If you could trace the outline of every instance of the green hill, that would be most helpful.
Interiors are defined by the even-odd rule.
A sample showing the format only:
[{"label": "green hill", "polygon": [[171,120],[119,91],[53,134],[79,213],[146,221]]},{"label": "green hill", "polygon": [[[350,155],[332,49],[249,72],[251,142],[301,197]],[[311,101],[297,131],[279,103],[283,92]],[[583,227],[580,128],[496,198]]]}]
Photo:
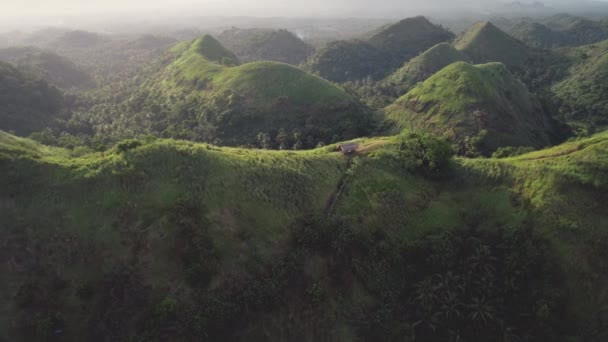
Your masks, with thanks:
[{"label": "green hill", "polygon": [[439,43],[451,40],[454,35],[442,27],[433,24],[424,17],[415,17],[406,19],[394,24],[384,26],[363,36],[360,40],[333,42],[318,50],[307,62],[307,69],[331,81],[342,82],[360,80],[370,78],[375,80],[385,77],[408,60],[431,47]]},{"label": "green hill", "polygon": [[431,77],[399,99],[386,110],[389,121],[394,122],[399,130],[410,127],[432,131],[448,137],[459,146],[459,153],[469,153],[477,151],[487,155],[504,146],[524,146],[539,147],[546,146],[559,140],[560,132],[557,125],[528,91],[524,84],[515,78],[502,63],[493,63],[475,66],[462,62],[457,62],[445,68]]},{"label": "green hill", "polygon": [[389,76],[380,83],[382,93],[392,98],[397,98],[405,93],[418,83],[423,81],[449,64],[460,61],[470,62],[476,64],[481,64],[493,62],[502,62],[525,83],[528,88],[535,92],[545,89],[550,84],[563,77],[564,67],[569,62],[559,55],[530,47],[513,38],[489,22],[479,22],[457,37],[453,44],[442,43],[437,45],[404,64],[402,68]]},{"label": "green hill", "polygon": [[470,57],[473,62],[477,64],[493,62],[501,62],[514,71],[524,68],[531,57],[531,50],[520,41],[513,38],[489,22],[479,22],[457,37],[453,45],[463,53]]},{"label": "green hill", "polygon": [[565,78],[552,87],[552,92],[560,100],[560,112],[567,121],[581,124],[591,129],[600,130],[608,125],[608,40],[597,44],[564,50],[563,53],[573,61]]},{"label": "green hill", "polygon": [[450,64],[460,61],[468,61],[468,57],[447,43],[441,43],[428,50],[411,60],[398,70],[383,81],[385,87],[394,95],[398,97],[406,93],[418,83],[423,81]]},{"label": "green hill", "polygon": [[41,53],[29,55],[17,62],[18,68],[22,70],[45,80],[51,84],[60,88],[67,89],[72,88],[85,89],[94,87],[95,83],[92,77],[88,74],[80,67],[70,60],[66,58],[50,52],[41,52]]},{"label": "green hill", "polygon": [[549,49],[565,45],[565,37],[558,32],[552,30],[546,26],[540,23],[523,21],[515,25],[510,32],[513,37],[521,41],[527,45],[536,48]]},{"label": "green hill", "polygon": [[561,14],[545,18],[541,22],[550,28],[562,34],[564,38],[564,46],[579,46],[594,43],[608,39],[608,25],[603,21],[596,21],[567,14]]},{"label": "green hill", "polygon": [[383,77],[390,64],[387,60],[386,55],[382,52],[368,43],[360,40],[353,40],[349,41],[338,41],[332,42],[318,49],[309,59],[304,67],[304,69],[331,81],[340,83],[368,78],[379,79]]},{"label": "green hill", "polygon": [[276,148],[313,148],[319,143],[328,143],[364,135],[370,130],[370,116],[367,110],[343,90],[318,77],[286,64],[271,62],[257,62],[235,66],[235,56],[210,36],[205,36],[194,41],[180,44],[172,49],[168,66],[158,74],[152,75],[130,103],[132,111],[146,115],[147,108],[154,106],[161,111],[151,125],[168,136],[213,142],[225,145],[251,145]]},{"label": "green hill", "polygon": [[59,115],[62,107],[63,101],[61,93],[55,88],[49,85],[44,81],[27,76],[9,64],[0,62],[0,130],[12,131],[20,135],[24,135],[41,130],[46,127],[50,126]]},{"label": "green hill", "polygon": [[[601,317],[608,304],[602,292],[606,285],[604,271],[607,216],[603,206],[607,193],[608,135],[604,134],[511,159],[455,159],[443,180],[425,176],[406,166],[396,139],[360,141],[364,150],[351,161],[329,148],[301,152],[256,151],[164,140],[123,142],[110,151],[73,158],[67,150],[49,148],[0,132],[0,206],[0,238],[5,262],[1,263],[0,329],[9,340],[96,340],[100,339],[195,340],[202,336],[215,341],[290,340],[374,341],[410,333],[426,341],[448,341],[456,324],[463,340],[498,340],[505,334],[539,340],[601,340],[604,332]],[[446,300],[460,309],[454,317]],[[435,317],[432,322],[424,321],[430,312]]]},{"label": "green hill", "polygon": [[267,61],[281,62],[294,65],[298,65],[304,62],[314,51],[314,49],[292,33],[286,30],[258,29],[244,29],[232,28],[221,33],[218,37],[219,41],[227,48],[238,56],[240,60],[244,62]]},{"label": "green hill", "polygon": [[368,42],[373,46],[381,50],[385,53],[391,56],[391,65],[393,68],[401,65],[406,61],[435,45],[439,43],[449,41],[454,38],[454,34],[440,26],[433,24],[426,18],[422,16],[408,18],[394,24],[388,25],[368,34]]},{"label": "green hill", "polygon": [[578,46],[590,44],[602,41],[608,39],[608,26],[603,21],[596,21],[569,15],[558,15],[541,19],[537,22],[527,20],[521,22],[514,26],[510,32],[516,38],[533,47],[542,48],[551,48],[563,46]]}]

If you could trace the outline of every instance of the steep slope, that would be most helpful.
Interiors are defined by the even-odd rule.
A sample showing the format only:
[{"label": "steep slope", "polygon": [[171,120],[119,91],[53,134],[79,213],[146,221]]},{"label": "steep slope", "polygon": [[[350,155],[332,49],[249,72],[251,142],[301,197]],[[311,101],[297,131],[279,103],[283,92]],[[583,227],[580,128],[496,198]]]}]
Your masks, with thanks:
[{"label": "steep slope", "polygon": [[304,67],[304,69],[331,81],[340,83],[368,78],[379,79],[384,76],[386,70],[390,68],[390,64],[384,53],[366,42],[359,40],[353,40],[349,41],[337,41],[329,43],[316,51],[309,59]]},{"label": "steep slope", "polygon": [[258,29],[243,29],[233,28],[223,32],[218,36],[218,40],[228,49],[236,54],[242,62],[267,61],[281,62],[294,65],[298,65],[304,62],[314,51],[314,49],[292,33],[286,30]]},{"label": "steep slope", "polygon": [[359,80],[367,78],[377,79],[385,77],[394,70],[403,65],[406,61],[433,46],[439,43],[451,40],[454,36],[451,32],[439,26],[433,24],[424,17],[416,17],[406,19],[394,24],[384,26],[363,36],[360,40],[347,42],[334,42],[319,50],[309,59],[307,68],[325,78],[337,82]]},{"label": "steep slope", "polygon": [[449,41],[454,38],[454,34],[447,30],[439,26],[432,23],[426,18],[422,16],[417,17],[408,18],[394,24],[385,26],[374,32],[368,34],[369,38],[367,40],[371,45],[390,55],[393,68],[399,66],[406,61],[422,52],[439,43]]},{"label": "steep slope", "polygon": [[[455,159],[448,178],[436,181],[404,167],[397,141],[361,141],[363,147],[385,143],[351,161],[328,148],[302,152],[254,151],[172,141],[127,141],[106,152],[71,158],[67,150],[53,149],[0,132],[0,207],[0,243],[3,252],[0,267],[0,328],[9,340],[128,340],[207,339],[219,341],[283,340],[378,341],[401,335],[406,324],[409,333],[428,341],[448,341],[455,323],[465,341],[498,340],[504,335],[551,341],[603,340],[602,314],[608,306],[604,273],[607,214],[603,205],[607,199],[608,134],[601,135],[511,159]],[[338,187],[343,189],[333,212],[325,213],[326,204]],[[460,309],[454,318],[445,300]],[[437,317],[425,324],[429,311]]]},{"label": "steep slope", "polygon": [[503,63],[494,63],[474,66],[463,62],[457,62],[443,69],[399,99],[386,109],[388,119],[396,124],[398,129],[408,128],[412,127],[431,131],[448,137],[459,146],[459,153],[479,152],[487,155],[503,146],[524,146],[541,147],[556,142],[561,135],[558,126],[543,109],[523,84],[512,75]]},{"label": "steep slope", "polygon": [[593,43],[608,39],[608,26],[605,22],[592,20],[567,14],[558,15],[546,18],[540,21],[550,28],[562,34],[564,38],[563,45],[566,46],[579,46]]},{"label": "steep slope", "polygon": [[591,20],[569,15],[557,15],[551,17],[542,19],[538,22],[528,20],[520,22],[510,30],[511,34],[516,38],[533,47],[544,48],[551,48],[563,46],[579,46],[599,42],[608,39],[608,27],[604,22]]},{"label": "steep slope", "polygon": [[[235,56],[209,35],[191,42],[182,43],[174,48],[167,67],[143,85],[140,92],[131,102],[131,106],[136,113],[155,105],[159,108],[169,107],[153,125],[158,125],[165,135],[219,143],[227,145],[252,145],[277,148],[313,148],[319,143],[327,143],[364,135],[370,128],[370,117],[367,110],[343,90],[322,79],[287,64],[268,62],[258,62],[235,66]],[[165,102],[166,97],[171,98],[170,103]]]},{"label": "steep slope", "polygon": [[17,62],[17,66],[22,70],[45,80],[51,84],[60,88],[66,89],[73,88],[84,89],[94,87],[95,83],[92,77],[70,60],[66,58],[50,52],[43,52],[29,55]]},{"label": "steep slope", "polygon": [[600,130],[608,125],[608,40],[600,43],[562,51],[570,57],[573,63],[564,79],[552,87],[553,94],[560,100],[560,112],[566,120],[583,125],[592,130]]},{"label": "steep slope", "polygon": [[387,88],[393,95],[398,97],[406,93],[419,82],[423,81],[450,64],[460,61],[468,61],[468,57],[447,43],[442,43],[435,46],[409,61],[400,69],[388,77],[383,82],[383,86]]},{"label": "steep slope", "polygon": [[493,62],[502,62],[508,67],[513,70],[519,70],[524,68],[532,56],[532,51],[520,41],[515,39],[499,29],[490,22],[479,22],[457,37],[454,43],[455,48],[468,56],[473,62],[477,64]]},{"label": "steep slope", "polygon": [[517,24],[512,28],[510,32],[513,37],[521,41],[530,47],[548,49],[565,45],[565,36],[558,32],[552,30],[546,26],[540,23],[523,21]]},{"label": "steep slope", "polygon": [[20,135],[25,135],[42,129],[48,126],[59,116],[63,101],[62,96],[57,89],[49,85],[44,81],[35,79],[25,75],[9,64],[0,62],[0,129],[8,131],[12,131]]}]

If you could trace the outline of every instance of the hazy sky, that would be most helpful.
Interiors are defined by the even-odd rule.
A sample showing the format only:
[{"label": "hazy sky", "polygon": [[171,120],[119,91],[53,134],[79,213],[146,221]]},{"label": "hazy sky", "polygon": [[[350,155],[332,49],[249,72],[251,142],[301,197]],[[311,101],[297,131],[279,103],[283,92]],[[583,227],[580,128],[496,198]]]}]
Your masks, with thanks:
[{"label": "hazy sky", "polygon": [[[199,12],[206,12],[210,14],[237,15],[308,15],[317,13],[332,12],[343,9],[345,13],[362,12],[378,12],[388,10],[404,11],[411,10],[460,6],[464,4],[474,7],[510,2],[512,0],[0,0],[0,16],[18,17],[36,15],[59,15],[102,12],[132,12],[136,11],[151,12],[161,9],[179,10],[188,9],[195,9]],[[577,2],[581,0],[544,0],[543,3],[549,4],[557,2]],[[534,0],[520,0],[525,4]]]}]

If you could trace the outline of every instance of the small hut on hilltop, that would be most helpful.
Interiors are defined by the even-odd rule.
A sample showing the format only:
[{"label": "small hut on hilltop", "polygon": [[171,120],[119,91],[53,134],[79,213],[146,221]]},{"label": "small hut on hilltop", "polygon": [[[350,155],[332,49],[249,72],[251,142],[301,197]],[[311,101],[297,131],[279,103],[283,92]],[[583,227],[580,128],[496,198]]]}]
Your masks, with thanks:
[{"label": "small hut on hilltop", "polygon": [[351,154],[356,152],[359,146],[359,144],[355,142],[348,142],[350,143],[345,143],[338,146],[339,150],[344,154]]}]

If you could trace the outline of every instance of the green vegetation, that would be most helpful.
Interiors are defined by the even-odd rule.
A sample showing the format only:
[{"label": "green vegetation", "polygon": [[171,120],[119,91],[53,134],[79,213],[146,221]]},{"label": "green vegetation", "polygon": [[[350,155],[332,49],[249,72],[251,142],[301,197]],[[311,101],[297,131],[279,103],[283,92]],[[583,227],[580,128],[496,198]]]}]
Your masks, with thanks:
[{"label": "green vegetation", "polygon": [[429,48],[439,43],[451,40],[454,34],[441,27],[434,25],[424,17],[415,17],[403,20],[397,23],[385,26],[367,34],[359,40],[333,42],[320,49],[309,59],[306,68],[326,79],[337,82],[353,81],[368,78],[376,80],[385,77],[408,60]]},{"label": "green vegetation", "polygon": [[530,146],[539,147],[546,146],[559,140],[562,134],[557,123],[549,116],[521,82],[516,79],[502,63],[493,63],[475,66],[462,62],[457,62],[443,69],[399,99],[396,103],[386,109],[388,120],[394,123],[397,129],[412,128],[428,130],[447,137],[457,144],[460,155],[480,153],[487,156],[502,146]]},{"label": "green vegetation", "polygon": [[309,59],[304,67],[304,69],[331,81],[342,83],[343,82],[364,79],[369,77],[374,80],[382,78],[389,67],[389,64],[384,54],[367,42],[360,40],[351,40],[349,41],[337,41],[329,43],[317,50]]},{"label": "green vegetation", "polygon": [[8,131],[12,131],[20,135],[25,135],[52,125],[59,116],[62,108],[63,100],[61,93],[55,88],[49,85],[44,81],[35,79],[27,76],[8,64],[0,62],[0,129]]},{"label": "green vegetation", "polygon": [[[566,16],[558,16],[514,27],[536,47],[528,46],[488,23],[478,23],[451,43],[452,34],[422,17],[408,19],[359,36],[380,19],[362,22],[349,19],[300,31],[311,40],[360,38],[331,43],[317,51],[302,68],[340,82],[339,86],[289,64],[257,59],[270,59],[299,64],[311,50],[288,30],[229,30],[220,36],[237,54],[209,35],[176,44],[172,38],[135,33],[109,35],[49,28],[30,35],[6,34],[53,51],[27,47],[0,50],[0,71],[0,341],[24,341],[453,341],[536,341],[579,342],[607,340],[608,180],[608,131],[593,135],[606,128],[606,41],[585,46],[540,50],[554,45],[547,35],[591,39],[603,22],[589,22]],[[191,39],[201,33],[189,29],[165,34]],[[516,22],[499,17],[500,27],[511,27]]]},{"label": "green vegetation", "polygon": [[564,39],[563,34],[552,30],[542,24],[535,22],[522,21],[513,27],[510,32],[513,37],[521,41],[531,47],[545,49],[550,49],[564,45]]},{"label": "green vegetation", "polygon": [[314,49],[292,33],[286,30],[256,29],[244,29],[232,28],[221,33],[218,37],[222,44],[237,55],[241,61],[245,62],[266,61],[280,62],[294,65],[298,65],[304,62],[314,51]]},{"label": "green vegetation", "polygon": [[538,22],[527,20],[521,22],[515,25],[511,30],[511,34],[516,38],[533,47],[548,49],[565,46],[577,46],[586,45],[602,41],[608,39],[608,25],[604,22],[591,20],[565,14],[562,14],[542,19]]},{"label": "green vegetation", "polygon": [[382,86],[394,96],[398,97],[406,93],[420,82],[424,81],[437,72],[451,64],[460,61],[465,62],[469,60],[467,56],[461,52],[457,50],[451,45],[447,43],[442,43],[435,46],[409,61],[401,68],[384,80]]},{"label": "green vegetation", "polygon": [[608,39],[608,24],[604,21],[596,21],[566,14],[561,14],[545,18],[541,22],[553,30],[560,33],[563,38],[563,45],[568,46],[577,46],[590,44],[602,41]]},{"label": "green vegetation", "polygon": [[[457,336],[470,340],[497,340],[503,336],[557,341],[598,339],[602,336],[601,314],[608,306],[600,291],[607,285],[602,277],[602,241],[606,241],[604,202],[608,182],[603,171],[608,162],[608,135],[604,134],[515,158],[497,159],[458,159],[446,164],[446,146],[428,135],[412,134],[396,139],[360,141],[362,151],[351,160],[333,151],[334,147],[298,152],[256,151],[164,140],[126,141],[110,151],[74,158],[65,150],[47,147],[0,132],[1,203],[3,210],[0,234],[9,261],[1,265],[3,292],[13,299],[1,303],[0,326],[9,338],[32,340],[59,337],[73,341],[97,338],[163,340],[167,338],[225,340],[329,339],[339,341],[375,341],[399,337],[409,341],[448,340]],[[426,177],[430,166],[443,170],[442,178]],[[403,161],[415,155],[422,169]]]},{"label": "green vegetation", "polygon": [[399,69],[381,81],[376,83],[368,80],[348,83],[344,86],[352,92],[365,99],[371,105],[378,108],[387,106],[419,84],[449,65],[456,62],[470,62],[476,64],[482,64],[492,62],[503,62],[516,76],[522,80],[531,91],[543,94],[543,103],[552,102],[546,99],[547,88],[553,83],[563,78],[570,61],[561,55],[537,50],[527,46],[505,33],[489,22],[479,22],[460,35],[452,44],[442,43],[435,46],[407,62]]},{"label": "green vegetation", "polygon": [[[159,133],[168,137],[183,138],[231,146],[250,145],[268,148],[290,149],[313,148],[319,144],[325,144],[366,135],[371,129],[371,117],[367,109],[343,90],[318,77],[286,64],[270,62],[257,62],[236,66],[226,66],[214,62],[233,65],[234,56],[209,35],[190,43],[186,42],[173,47],[169,65],[146,81],[135,96],[129,101],[129,105],[136,118],[137,126],[131,129],[142,129],[141,120],[148,121],[149,130],[140,133]],[[149,111],[155,112],[154,117],[150,118]]]},{"label": "green vegetation", "polygon": [[582,126],[589,130],[600,130],[608,125],[608,55],[608,40],[597,44],[567,50],[563,51],[573,62],[568,70],[566,78],[556,84],[552,88],[553,93],[559,101],[559,110],[562,117],[566,120],[578,126]]},{"label": "green vegetation", "polygon": [[513,70],[524,68],[531,57],[531,50],[521,42],[513,38],[489,22],[479,22],[458,37],[454,43],[455,48],[459,50],[471,58],[474,63],[478,64],[492,62],[502,62],[508,67]]},{"label": "green vegetation", "polygon": [[55,86],[64,89],[73,89],[75,88],[82,89],[93,88],[95,84],[91,76],[89,75],[74,63],[68,59],[48,51],[43,51],[35,53],[28,54],[13,62],[18,69],[35,77],[42,79]]},{"label": "green vegetation", "polygon": [[439,43],[449,41],[454,38],[454,34],[440,26],[433,24],[426,18],[422,16],[408,18],[394,24],[388,25],[368,34],[368,42],[373,46],[390,56],[390,66],[394,69],[413,57]]}]

